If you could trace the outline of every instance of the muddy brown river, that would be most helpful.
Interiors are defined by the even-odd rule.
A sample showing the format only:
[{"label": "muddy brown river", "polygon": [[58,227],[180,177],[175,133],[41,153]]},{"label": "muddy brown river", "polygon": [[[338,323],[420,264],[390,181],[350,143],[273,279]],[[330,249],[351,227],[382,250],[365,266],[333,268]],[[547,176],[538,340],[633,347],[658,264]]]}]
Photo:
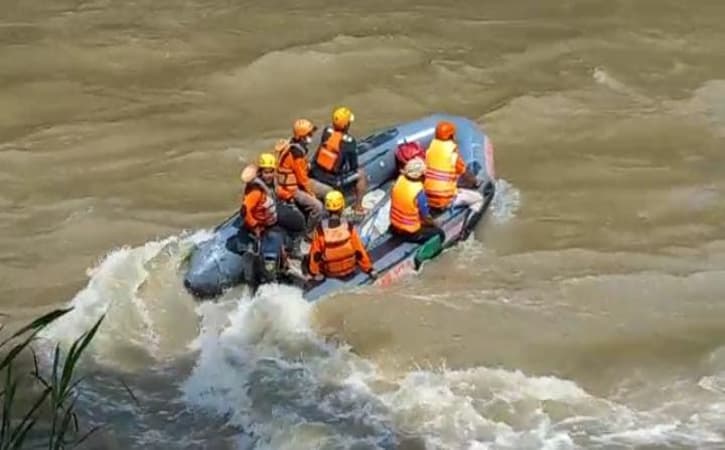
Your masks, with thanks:
[{"label": "muddy brown river", "polygon": [[[105,312],[106,318],[82,368],[89,376],[79,403],[85,425],[107,424],[90,445],[100,449],[514,449],[725,448],[725,3],[721,0],[590,0],[368,1],[357,3],[194,0],[5,0],[0,7],[0,307],[15,325],[54,307],[72,304],[76,309],[44,334],[46,345],[73,340]],[[238,206],[239,169],[288,133],[293,120],[303,116],[323,125],[336,105],[348,105],[357,116],[351,132],[360,138],[379,128],[441,111],[476,119],[494,143],[498,192],[489,212],[471,239],[424,266],[422,272],[391,287],[346,292],[310,305],[292,288],[269,286],[253,299],[234,289],[217,302],[196,303],[180,285],[187,251]],[[139,398],[135,403],[114,380],[124,379]]]}]

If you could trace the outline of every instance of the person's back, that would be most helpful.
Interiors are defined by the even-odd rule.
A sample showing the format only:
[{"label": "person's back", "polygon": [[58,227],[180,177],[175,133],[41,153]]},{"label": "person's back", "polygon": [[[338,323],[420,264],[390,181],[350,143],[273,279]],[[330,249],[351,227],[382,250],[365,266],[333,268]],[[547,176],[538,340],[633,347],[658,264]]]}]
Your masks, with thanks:
[{"label": "person's back", "polygon": [[342,278],[352,274],[358,267],[364,272],[370,275],[375,276],[372,264],[368,254],[363,245],[357,232],[352,224],[340,216],[344,207],[344,198],[339,191],[332,191],[325,196],[325,206],[330,214],[329,218],[323,220],[317,228],[315,232],[310,250],[308,265],[310,274],[317,279],[325,277]]},{"label": "person's back", "polygon": [[465,173],[464,182],[478,188],[480,181],[473,175],[466,172],[466,163],[460,156],[455,139],[455,127],[452,123],[443,121],[437,125],[434,138],[426,151],[426,166],[424,187],[431,207],[438,210],[443,210],[449,207],[464,204],[468,206],[475,212],[479,212],[483,205],[483,195],[476,190],[457,187],[459,179]]},{"label": "person's back", "polygon": [[418,232],[422,226],[421,217],[421,208],[418,201],[418,197],[420,193],[424,194],[422,181],[410,179],[402,172],[397,179],[391,191],[391,199],[390,220],[391,226],[397,231],[410,234]]},{"label": "person's back", "polygon": [[356,146],[356,139],[350,135],[346,125],[344,128],[333,126],[326,126],[322,132],[320,143],[315,160],[315,164],[317,168],[322,170],[329,175],[338,176],[357,169]]},{"label": "person's back", "polygon": [[435,138],[431,142],[426,152],[425,192],[428,196],[431,207],[438,209],[445,209],[451,204],[457,193],[457,177],[465,171],[465,165],[458,155],[456,143],[454,139],[455,128],[449,122],[440,122],[436,128]]},{"label": "person's back", "polygon": [[312,184],[317,195],[322,198],[333,189],[344,189],[345,185],[354,181],[356,199],[355,208],[356,212],[364,212],[362,205],[362,200],[367,188],[367,181],[364,169],[358,166],[357,147],[357,142],[349,133],[349,128],[354,119],[353,113],[346,107],[334,109],[332,117],[332,125],[327,127],[323,131],[320,144],[315,155],[311,173],[316,183]]},{"label": "person's back", "polygon": [[424,189],[423,175],[425,171],[425,164],[421,158],[414,158],[406,163],[401,174],[396,181],[391,192],[390,228],[391,232],[411,242],[424,242],[438,234],[441,244],[445,241],[445,234],[434,222],[430,213],[427,196]]}]

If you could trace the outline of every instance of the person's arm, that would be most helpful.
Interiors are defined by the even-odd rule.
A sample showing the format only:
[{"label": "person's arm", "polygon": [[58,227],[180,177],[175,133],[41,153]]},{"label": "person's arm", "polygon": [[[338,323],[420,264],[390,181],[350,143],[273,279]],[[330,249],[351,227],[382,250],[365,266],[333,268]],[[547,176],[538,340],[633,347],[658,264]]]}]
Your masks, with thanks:
[{"label": "person's arm", "polygon": [[243,199],[242,208],[244,216],[244,222],[248,228],[253,229],[257,228],[260,224],[253,216],[252,212],[261,200],[262,195],[261,191],[257,189],[253,189],[246,194]]},{"label": "person's arm", "polygon": [[313,194],[311,185],[308,174],[308,164],[304,154],[300,149],[294,147],[291,149],[293,161],[292,166],[293,173],[294,173],[299,187],[300,187],[307,193]]},{"label": "person's arm", "polygon": [[457,148],[456,150],[456,156],[457,156],[456,160],[455,171],[457,175],[461,175],[465,173],[466,171],[466,165],[465,161],[461,157],[459,152]]},{"label": "person's arm", "polygon": [[456,153],[457,155],[455,171],[460,178],[458,178],[462,181],[461,185],[468,187],[479,187],[480,182],[473,173],[467,171],[467,166],[465,162],[461,157],[457,148]]},{"label": "person's arm", "polygon": [[341,155],[344,159],[343,162],[349,172],[357,172],[358,168],[358,164],[357,145],[355,138],[349,135],[345,134],[341,142]]},{"label": "person's arm", "polygon": [[366,250],[364,247],[358,234],[354,227],[350,224],[351,230],[351,243],[356,252],[356,256],[357,260],[359,266],[362,271],[369,274],[373,271],[372,263]]},{"label": "person's arm", "polygon": [[426,225],[436,225],[431,215],[426,193],[423,189],[416,195],[416,200],[419,211],[419,215],[422,223]]},{"label": "person's arm", "polygon": [[316,230],[314,233],[310,248],[309,255],[309,272],[312,276],[316,276],[320,275],[321,271],[321,267],[322,257],[324,249],[324,236]]}]

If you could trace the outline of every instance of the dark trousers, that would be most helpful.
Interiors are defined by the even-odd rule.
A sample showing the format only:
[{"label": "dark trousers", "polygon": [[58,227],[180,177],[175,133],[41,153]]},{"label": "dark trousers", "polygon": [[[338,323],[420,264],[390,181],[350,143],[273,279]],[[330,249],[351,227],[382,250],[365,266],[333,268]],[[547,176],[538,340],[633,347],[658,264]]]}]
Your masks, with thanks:
[{"label": "dark trousers", "polygon": [[277,212],[278,218],[277,225],[289,234],[294,235],[301,233],[305,231],[305,218],[301,211],[291,203],[279,202],[277,205]]},{"label": "dark trousers", "polygon": [[[271,249],[280,249],[295,236],[299,235],[305,231],[305,217],[293,204],[279,202],[277,205],[277,223],[273,226],[264,230],[261,241],[262,252],[267,253],[274,251]],[[257,239],[243,226],[239,228],[238,237],[238,248],[241,252],[250,244],[254,243]]]}]

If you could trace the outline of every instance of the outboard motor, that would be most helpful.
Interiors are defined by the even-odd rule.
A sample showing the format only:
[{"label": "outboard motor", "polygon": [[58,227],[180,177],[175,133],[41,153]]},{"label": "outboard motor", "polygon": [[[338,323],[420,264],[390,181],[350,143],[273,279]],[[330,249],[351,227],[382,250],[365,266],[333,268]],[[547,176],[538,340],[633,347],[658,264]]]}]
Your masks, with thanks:
[{"label": "outboard motor", "polygon": [[284,235],[278,232],[269,232],[262,240],[260,259],[262,264],[262,282],[267,283],[274,282],[278,280],[284,268],[283,253],[284,243]]},{"label": "outboard motor", "polygon": [[284,239],[284,235],[276,231],[268,231],[261,240],[253,239],[249,241],[242,256],[244,260],[242,275],[242,281],[251,288],[252,293],[255,293],[260,285],[278,281],[285,271],[283,255]]}]

